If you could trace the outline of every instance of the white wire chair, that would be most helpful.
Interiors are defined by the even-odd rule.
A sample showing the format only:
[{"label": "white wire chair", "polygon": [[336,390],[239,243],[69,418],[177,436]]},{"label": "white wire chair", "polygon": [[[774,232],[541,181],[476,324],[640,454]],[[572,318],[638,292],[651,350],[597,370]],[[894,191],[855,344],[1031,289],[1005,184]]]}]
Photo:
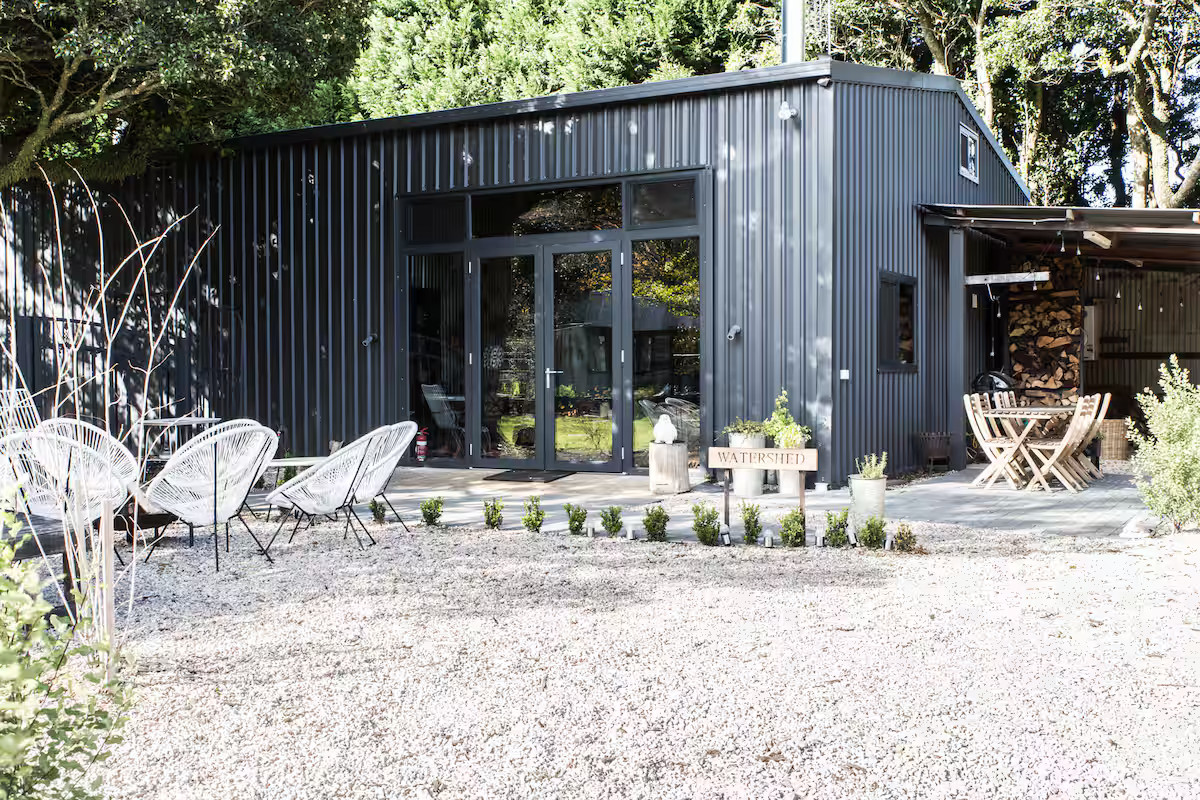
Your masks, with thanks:
[{"label": "white wire chair", "polygon": [[136,484],[137,460],[120,442],[98,428],[75,420],[50,420],[32,430],[8,435],[0,443],[18,481],[20,506],[28,514],[55,520],[80,524],[93,522],[101,516],[106,501],[114,511],[125,502],[131,487]]},{"label": "white wire chair", "polygon": [[[236,517],[270,563],[272,558],[239,513],[252,487],[261,476],[278,445],[278,434],[263,425],[231,424],[223,430],[195,436],[171,456],[160,473],[145,488],[145,499],[154,507],[175,515],[193,531],[195,527],[213,526],[215,565],[219,572],[219,547],[218,526],[224,524],[226,536],[226,553],[229,548],[229,522]],[[160,536],[152,543],[147,560],[160,540]]]},{"label": "white wire chair", "polygon": [[[325,516],[335,518],[342,511],[346,511],[346,526],[344,537],[353,529],[360,548],[365,549],[358,531],[352,524],[356,521],[373,546],[376,542],[353,508],[356,489],[373,464],[380,460],[391,437],[393,426],[382,426],[334,452],[319,463],[281,485],[266,497],[268,505],[291,509],[297,518],[288,541],[292,541],[302,521],[307,518],[309,528],[317,517]],[[285,513],[266,548],[269,549],[287,521],[288,517]]]},{"label": "white wire chair", "polygon": [[360,503],[368,503],[380,497],[406,530],[410,530],[384,493],[400,459],[407,450],[417,432],[417,422],[407,421],[393,425],[378,445],[378,457],[365,468],[354,494],[354,501]]},{"label": "white wire chair", "polygon": [[0,436],[23,431],[33,430],[41,421],[41,416],[31,395],[26,389],[20,387],[0,390]]}]

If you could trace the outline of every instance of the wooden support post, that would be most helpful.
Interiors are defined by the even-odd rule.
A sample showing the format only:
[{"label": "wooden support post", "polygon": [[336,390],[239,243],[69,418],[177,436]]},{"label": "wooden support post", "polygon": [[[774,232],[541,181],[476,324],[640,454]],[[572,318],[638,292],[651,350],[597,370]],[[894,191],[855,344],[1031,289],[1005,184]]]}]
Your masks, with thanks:
[{"label": "wooden support post", "polygon": [[731,469],[725,469],[724,490],[724,518],[726,527],[730,525],[730,501],[731,479]]},{"label": "wooden support post", "polygon": [[946,342],[946,352],[948,371],[948,414],[951,437],[951,468],[962,471],[966,465],[966,432],[962,396],[967,390],[965,343],[968,339],[967,332],[968,328],[965,281],[965,232],[959,228],[951,228],[948,232],[948,252],[949,271],[947,313],[951,333]]}]

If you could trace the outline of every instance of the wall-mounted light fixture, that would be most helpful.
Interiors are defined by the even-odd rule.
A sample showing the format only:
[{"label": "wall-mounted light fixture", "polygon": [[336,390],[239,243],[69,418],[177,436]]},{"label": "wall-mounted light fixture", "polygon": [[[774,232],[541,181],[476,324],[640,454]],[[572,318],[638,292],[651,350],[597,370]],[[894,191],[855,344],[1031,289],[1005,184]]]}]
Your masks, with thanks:
[{"label": "wall-mounted light fixture", "polygon": [[791,106],[787,100],[781,102],[778,111],[778,118],[782,121],[787,121],[796,118],[799,113],[798,109]]},{"label": "wall-mounted light fixture", "polygon": [[365,339],[363,339],[361,343],[364,347],[368,347],[379,339],[378,335],[374,333],[370,333]]}]

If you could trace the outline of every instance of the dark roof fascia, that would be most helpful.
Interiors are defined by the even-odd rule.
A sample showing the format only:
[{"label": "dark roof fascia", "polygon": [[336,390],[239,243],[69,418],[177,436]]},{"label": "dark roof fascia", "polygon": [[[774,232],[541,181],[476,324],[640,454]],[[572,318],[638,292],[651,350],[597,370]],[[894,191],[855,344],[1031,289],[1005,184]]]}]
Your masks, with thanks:
[{"label": "dark roof fascia", "polygon": [[834,81],[886,86],[894,88],[919,89],[955,93],[975,122],[976,126],[998,157],[1027,199],[1031,199],[1030,191],[1006,153],[981,116],[957,79],[949,76],[912,72],[845,62],[832,62],[831,77]]},{"label": "dark roof fascia", "polygon": [[676,79],[494,103],[454,109],[397,116],[253,135],[230,140],[229,144],[238,147],[272,146],[444,125],[474,122],[518,115],[564,111],[612,104],[633,103],[657,99],[828,77],[833,60],[821,59],[814,61]]},{"label": "dark roof fascia", "polygon": [[971,227],[975,226],[1017,230],[1040,226],[1057,230],[1117,230],[1121,227],[1160,228],[1166,234],[1178,228],[1188,232],[1200,231],[1200,213],[1193,209],[1162,209],[1148,208],[997,205],[919,204],[919,208],[935,220],[934,224],[956,227]]}]

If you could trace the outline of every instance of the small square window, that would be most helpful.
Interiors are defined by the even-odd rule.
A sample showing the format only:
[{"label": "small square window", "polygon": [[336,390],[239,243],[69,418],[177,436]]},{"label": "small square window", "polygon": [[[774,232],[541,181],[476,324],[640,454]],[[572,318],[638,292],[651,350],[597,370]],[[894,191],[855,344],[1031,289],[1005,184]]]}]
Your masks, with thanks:
[{"label": "small square window", "polygon": [[960,174],[978,184],[979,133],[965,125],[960,123]]},{"label": "small square window", "polygon": [[878,364],[880,369],[916,371],[916,282],[912,278],[885,272],[880,279],[878,318]]},{"label": "small square window", "polygon": [[696,182],[692,177],[684,179],[651,181],[633,184],[631,188],[631,225],[638,228],[684,224],[694,224],[697,219]]}]

